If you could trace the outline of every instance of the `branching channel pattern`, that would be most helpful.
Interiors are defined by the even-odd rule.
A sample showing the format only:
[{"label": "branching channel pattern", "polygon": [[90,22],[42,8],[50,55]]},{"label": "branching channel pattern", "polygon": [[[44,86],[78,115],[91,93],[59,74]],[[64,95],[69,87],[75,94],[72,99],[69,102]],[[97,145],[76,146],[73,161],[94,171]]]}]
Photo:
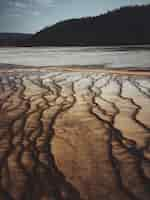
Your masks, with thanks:
[{"label": "branching channel pattern", "polygon": [[150,200],[150,88],[150,79],[146,77],[132,75],[119,75],[105,72],[59,72],[51,71],[47,72],[35,70],[31,72],[32,71],[0,72],[0,200],[110,200]]}]

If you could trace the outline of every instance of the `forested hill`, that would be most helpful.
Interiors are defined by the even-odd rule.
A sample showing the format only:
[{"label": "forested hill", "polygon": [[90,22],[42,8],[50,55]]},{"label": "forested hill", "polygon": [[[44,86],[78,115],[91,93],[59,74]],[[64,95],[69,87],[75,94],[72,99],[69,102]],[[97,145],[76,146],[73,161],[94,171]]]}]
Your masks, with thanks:
[{"label": "forested hill", "polygon": [[108,12],[102,15],[94,17],[89,17],[77,19],[72,19],[60,22],[50,27],[44,29],[32,36],[32,40],[28,41],[28,45],[45,46],[66,46],[77,45],[81,46],[92,45],[117,45],[140,44],[150,44],[150,5],[143,6],[125,7]]},{"label": "forested hill", "polygon": [[39,32],[32,35],[30,34],[5,33],[0,33],[0,46],[88,46],[111,45],[125,45],[146,44],[150,44],[150,5],[144,5],[146,6],[141,6],[123,7],[119,9],[114,10],[98,16],[92,17],[87,17],[76,19],[72,19],[60,22],[52,26],[45,28]]}]

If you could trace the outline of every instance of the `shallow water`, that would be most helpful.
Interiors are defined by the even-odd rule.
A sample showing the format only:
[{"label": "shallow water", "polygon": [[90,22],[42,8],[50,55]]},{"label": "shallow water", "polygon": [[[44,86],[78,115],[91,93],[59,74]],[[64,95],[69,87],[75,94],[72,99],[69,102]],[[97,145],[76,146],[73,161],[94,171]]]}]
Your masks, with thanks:
[{"label": "shallow water", "polygon": [[121,46],[115,47],[53,47],[21,48],[0,48],[0,63],[11,64],[23,65],[42,66],[46,66],[69,65],[105,65],[105,67],[143,67],[145,68],[150,67],[150,46],[129,46],[125,47]]}]

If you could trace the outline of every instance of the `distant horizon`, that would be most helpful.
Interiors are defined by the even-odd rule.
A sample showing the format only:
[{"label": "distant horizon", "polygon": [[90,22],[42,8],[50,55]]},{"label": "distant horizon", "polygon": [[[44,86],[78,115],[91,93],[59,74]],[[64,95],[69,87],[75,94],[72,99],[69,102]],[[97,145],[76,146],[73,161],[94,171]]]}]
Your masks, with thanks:
[{"label": "distant horizon", "polygon": [[61,21],[80,18],[84,17],[97,16],[108,12],[109,11],[117,9],[121,7],[141,5],[150,5],[150,0],[126,0],[128,1],[120,0],[111,0],[107,2],[103,0],[93,0],[92,2],[89,0],[62,0],[61,2],[58,0],[45,0],[41,1],[37,0],[13,0],[15,1],[9,0],[1,0],[0,15],[0,33],[18,33],[33,34],[39,31],[48,26],[48,27],[53,25]]},{"label": "distant horizon", "polygon": [[39,31],[40,31],[47,27],[50,27],[60,22],[74,19],[86,18],[91,17],[99,16],[105,14],[106,14],[110,11],[118,10],[118,9],[127,7],[142,6],[150,5],[150,3],[148,4],[140,4],[128,5],[117,7],[111,10],[108,10],[104,12],[99,14],[99,15],[84,16],[73,18],[68,18],[57,21],[54,23],[50,25],[47,25],[43,27],[37,31],[33,32],[21,32],[17,31],[19,32],[15,32],[7,31],[9,32],[4,31],[0,31],[0,34],[28,34],[32,35],[38,32]]}]

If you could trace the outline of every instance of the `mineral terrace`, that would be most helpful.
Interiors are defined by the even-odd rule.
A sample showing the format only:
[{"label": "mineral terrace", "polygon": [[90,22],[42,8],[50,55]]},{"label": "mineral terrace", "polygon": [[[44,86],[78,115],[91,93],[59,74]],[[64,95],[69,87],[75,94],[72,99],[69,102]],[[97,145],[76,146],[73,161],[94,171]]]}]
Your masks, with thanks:
[{"label": "mineral terrace", "polygon": [[7,69],[3,68],[0,72],[0,200],[111,200],[150,200],[150,77],[145,73],[144,75],[137,72],[133,73],[118,73],[107,70],[103,71],[99,70],[54,70],[43,68],[26,68]]}]

